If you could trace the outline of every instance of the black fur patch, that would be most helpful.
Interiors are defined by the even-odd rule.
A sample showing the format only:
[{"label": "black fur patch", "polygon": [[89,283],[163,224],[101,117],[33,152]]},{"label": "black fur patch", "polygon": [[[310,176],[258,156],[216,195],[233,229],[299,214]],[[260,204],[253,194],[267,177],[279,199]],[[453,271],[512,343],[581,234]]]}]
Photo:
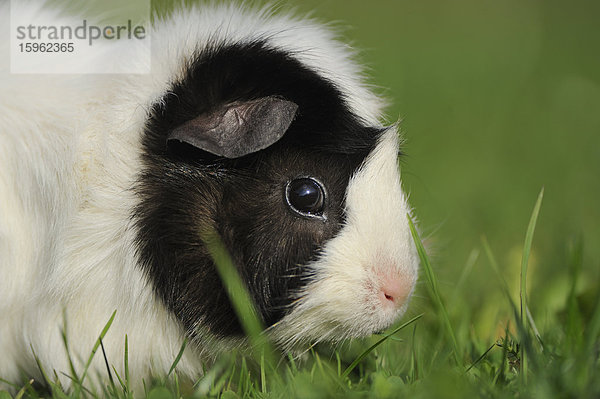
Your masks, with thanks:
[{"label": "black fur patch", "polygon": [[[309,280],[312,272],[304,266],[319,256],[319,249],[338,232],[344,222],[344,196],[349,179],[375,145],[381,129],[367,126],[349,110],[342,95],[333,84],[304,66],[290,55],[257,42],[243,45],[215,46],[198,53],[187,67],[187,75],[153,108],[143,137],[144,165],[137,187],[140,202],[135,212],[141,265],[149,276],[158,294],[181,321],[193,337],[200,326],[220,335],[240,334],[241,328],[202,239],[207,228],[216,230],[224,242],[251,294],[266,325],[271,325],[281,319],[290,307],[294,292]],[[254,99],[273,95],[292,101],[299,106],[296,118],[282,139],[270,147],[238,159],[221,159],[183,143],[167,152],[166,137],[170,131],[185,122],[226,103]],[[327,220],[301,218],[288,209],[284,197],[285,184],[290,180],[311,175],[325,184],[327,195],[324,211]]]}]

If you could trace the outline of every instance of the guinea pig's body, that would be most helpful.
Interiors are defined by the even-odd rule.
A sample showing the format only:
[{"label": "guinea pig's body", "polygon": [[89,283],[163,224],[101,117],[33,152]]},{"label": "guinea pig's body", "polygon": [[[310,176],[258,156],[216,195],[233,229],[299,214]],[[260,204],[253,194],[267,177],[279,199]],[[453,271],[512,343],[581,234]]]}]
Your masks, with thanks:
[{"label": "guinea pig's body", "polygon": [[[213,359],[219,352],[240,342],[241,329],[202,238],[210,231],[218,233],[245,282],[271,338],[286,350],[302,344],[364,336],[389,327],[405,310],[417,277],[418,262],[407,224],[408,205],[401,189],[397,165],[398,141],[396,129],[380,126],[381,101],[365,87],[346,47],[334,39],[329,31],[311,22],[233,7],[199,6],[154,22],[152,37],[152,73],[137,75],[11,75],[2,64],[0,115],[0,377],[17,383],[23,376],[40,377],[33,353],[46,368],[68,373],[69,363],[61,332],[64,326],[69,349],[79,371],[112,312],[117,314],[103,342],[108,361],[122,373],[125,338],[127,334],[130,374],[135,377],[167,372],[186,337],[191,340],[178,366],[179,373],[191,376],[201,373],[201,363]],[[97,355],[91,368],[103,374],[104,361]]]}]

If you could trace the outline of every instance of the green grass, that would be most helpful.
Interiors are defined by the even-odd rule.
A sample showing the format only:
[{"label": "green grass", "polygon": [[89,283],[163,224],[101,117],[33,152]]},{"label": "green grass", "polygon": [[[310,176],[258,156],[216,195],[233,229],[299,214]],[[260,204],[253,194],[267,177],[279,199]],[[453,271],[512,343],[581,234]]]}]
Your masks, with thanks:
[{"label": "green grass", "polygon": [[[412,317],[407,316],[385,334],[344,344],[336,348],[325,346],[312,349],[300,360],[291,355],[278,354],[254,329],[260,323],[253,308],[248,306],[247,295],[218,239],[213,236],[207,240],[237,311],[244,321],[255,350],[244,353],[225,354],[196,381],[182,381],[177,374],[177,363],[183,350],[175,359],[168,375],[146,384],[145,397],[155,399],[203,397],[236,398],[293,397],[303,398],[404,397],[463,397],[477,396],[497,398],[534,397],[548,398],[561,397],[594,398],[600,396],[600,303],[595,296],[592,308],[583,306],[577,294],[577,286],[582,267],[583,245],[580,240],[571,247],[567,265],[569,272],[569,294],[559,313],[543,317],[559,321],[540,332],[535,323],[536,315],[529,311],[529,300],[536,300],[535,293],[526,293],[528,260],[535,247],[533,234],[542,203],[543,190],[537,198],[525,235],[519,289],[512,293],[502,269],[486,239],[482,239],[481,248],[502,298],[497,307],[506,309],[511,316],[501,319],[501,330],[492,340],[480,337],[473,331],[471,314],[457,315],[460,310],[446,300],[439,287],[434,266],[426,253],[410,217],[409,222],[422,264],[427,296],[421,305],[423,313]],[[15,398],[49,396],[55,398],[104,397],[131,398],[129,375],[120,376],[113,370],[107,387],[87,388],[85,382],[86,370],[79,377],[72,369],[73,388],[65,392],[52,375],[40,365],[46,381],[46,390],[33,389],[30,384],[19,388]],[[114,314],[101,332],[87,362],[100,353],[102,338],[110,327]],[[10,399],[10,393],[2,391],[0,399]]]}]

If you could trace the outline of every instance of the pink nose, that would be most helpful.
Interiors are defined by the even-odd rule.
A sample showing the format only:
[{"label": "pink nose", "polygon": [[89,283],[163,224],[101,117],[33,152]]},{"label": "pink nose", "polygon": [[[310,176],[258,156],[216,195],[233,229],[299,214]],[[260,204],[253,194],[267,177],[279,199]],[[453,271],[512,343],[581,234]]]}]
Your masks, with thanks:
[{"label": "pink nose", "polygon": [[401,306],[407,299],[411,290],[410,280],[403,276],[393,275],[395,276],[387,276],[383,279],[379,293],[379,298],[383,305],[397,307]]}]

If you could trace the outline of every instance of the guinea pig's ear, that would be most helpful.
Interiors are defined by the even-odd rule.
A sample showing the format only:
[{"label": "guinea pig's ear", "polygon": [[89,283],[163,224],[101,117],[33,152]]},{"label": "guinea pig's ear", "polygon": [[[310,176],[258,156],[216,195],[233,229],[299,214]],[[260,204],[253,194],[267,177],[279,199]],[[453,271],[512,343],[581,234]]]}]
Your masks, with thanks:
[{"label": "guinea pig's ear", "polygon": [[298,105],[292,102],[273,96],[269,96],[246,101],[239,101],[226,104],[186,122],[172,130],[167,138],[167,146],[175,142],[182,142],[215,155],[228,158],[237,158],[266,148],[279,140],[284,134],[294,119]]}]

